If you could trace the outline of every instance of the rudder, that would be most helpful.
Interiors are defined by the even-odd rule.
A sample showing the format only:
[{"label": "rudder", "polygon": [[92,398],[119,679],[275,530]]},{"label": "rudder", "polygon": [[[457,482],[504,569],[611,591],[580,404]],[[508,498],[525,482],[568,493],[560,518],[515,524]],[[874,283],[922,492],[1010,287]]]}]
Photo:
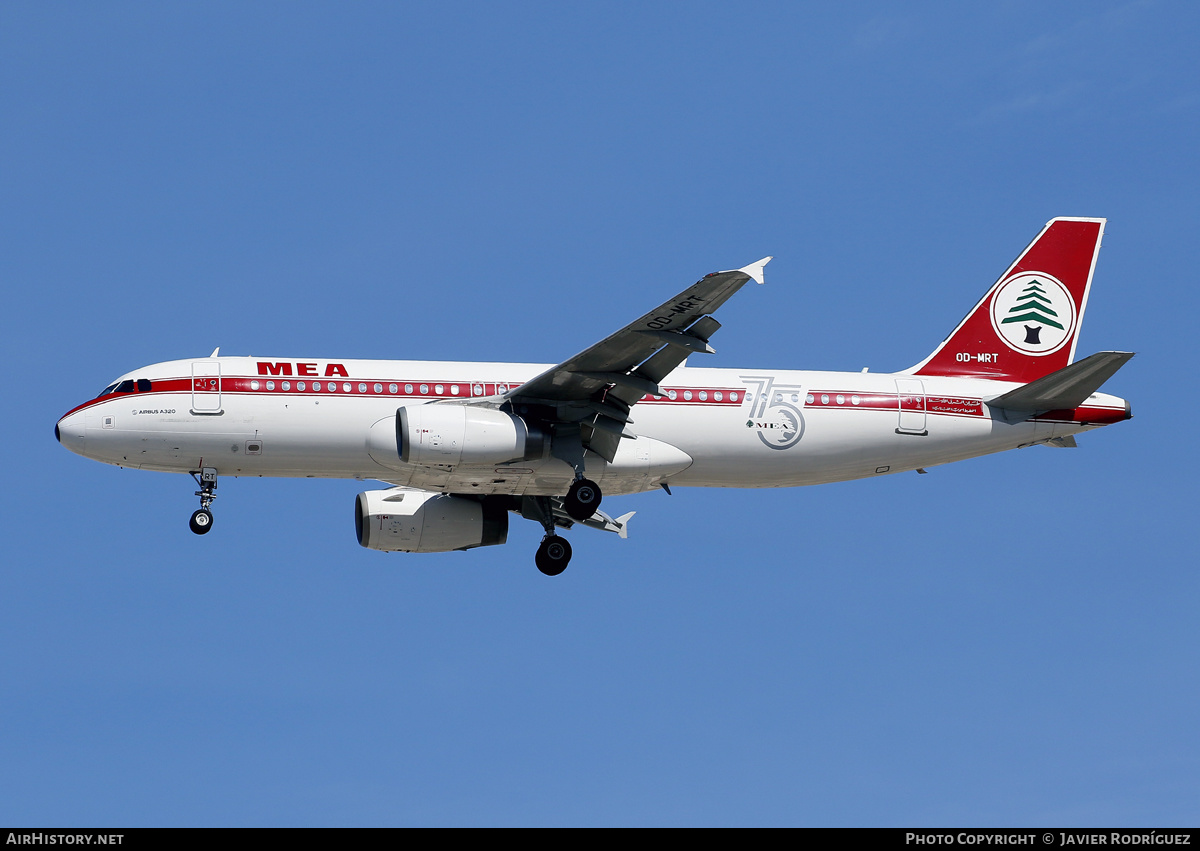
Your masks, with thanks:
[{"label": "rudder", "polygon": [[1029,383],[1064,367],[1072,362],[1106,220],[1104,218],[1053,218],[943,343],[928,358],[907,372],[918,375],[974,377]]}]

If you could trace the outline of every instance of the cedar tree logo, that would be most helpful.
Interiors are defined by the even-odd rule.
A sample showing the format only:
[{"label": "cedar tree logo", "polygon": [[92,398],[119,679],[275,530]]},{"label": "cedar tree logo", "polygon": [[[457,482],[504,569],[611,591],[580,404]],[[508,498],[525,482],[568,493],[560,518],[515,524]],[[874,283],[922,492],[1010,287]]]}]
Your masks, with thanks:
[{"label": "cedar tree logo", "polygon": [[1073,296],[1058,279],[1044,273],[1030,272],[1016,275],[1006,281],[997,289],[991,303],[991,319],[994,330],[1004,343],[1017,352],[1034,356],[1048,355],[1059,350],[1072,338],[1076,320],[1076,311]]}]

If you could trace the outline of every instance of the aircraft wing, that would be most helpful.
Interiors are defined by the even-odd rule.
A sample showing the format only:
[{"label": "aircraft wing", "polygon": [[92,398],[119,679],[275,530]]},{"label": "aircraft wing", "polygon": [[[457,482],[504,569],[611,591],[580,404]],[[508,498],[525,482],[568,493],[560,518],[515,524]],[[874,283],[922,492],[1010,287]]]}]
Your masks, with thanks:
[{"label": "aircraft wing", "polygon": [[710,315],[751,279],[763,284],[763,268],[772,258],[766,257],[741,269],[712,273],[663,304],[598,343],[508,392],[504,399],[554,425],[579,425],[582,445],[612,462],[621,436],[633,437],[625,431],[631,407],[646,394],[660,395],[658,383],[694,352],[713,352],[707,341],[721,325]]}]

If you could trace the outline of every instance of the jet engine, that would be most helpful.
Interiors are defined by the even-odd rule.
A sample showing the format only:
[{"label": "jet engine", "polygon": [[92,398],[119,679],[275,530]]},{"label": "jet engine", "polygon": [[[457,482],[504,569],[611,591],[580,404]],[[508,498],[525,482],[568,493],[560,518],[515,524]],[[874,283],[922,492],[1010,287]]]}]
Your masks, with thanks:
[{"label": "jet engine", "polygon": [[543,432],[529,427],[521,418],[498,410],[471,406],[432,404],[398,408],[395,431],[400,459],[406,463],[428,466],[455,466],[459,464],[495,464],[541,458],[545,452],[546,438]]},{"label": "jet engine", "polygon": [[499,499],[488,497],[478,499],[403,488],[395,488],[388,490],[366,491],[357,496],[355,518],[356,536],[363,547],[384,551],[425,552],[445,552],[506,543],[508,528],[508,512]]}]

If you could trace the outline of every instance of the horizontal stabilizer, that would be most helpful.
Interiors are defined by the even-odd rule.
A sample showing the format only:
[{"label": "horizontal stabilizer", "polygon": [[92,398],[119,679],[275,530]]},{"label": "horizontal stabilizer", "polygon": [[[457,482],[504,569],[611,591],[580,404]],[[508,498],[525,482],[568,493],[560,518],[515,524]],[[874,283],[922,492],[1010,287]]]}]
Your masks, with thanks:
[{"label": "horizontal stabilizer", "polygon": [[628,535],[628,521],[637,512],[631,512],[614,519],[602,511],[598,510],[589,518],[579,522],[586,526],[604,531],[615,532],[624,540]]},{"label": "horizontal stabilizer", "polygon": [[1079,407],[1131,358],[1135,355],[1129,352],[1100,352],[1056,371],[1016,389],[987,401],[990,407],[1014,412],[1029,413],[1053,410],[1072,410]]},{"label": "horizontal stabilizer", "polygon": [[1043,444],[1053,448],[1077,448],[1078,445],[1074,436],[1069,435],[1049,439]]}]

